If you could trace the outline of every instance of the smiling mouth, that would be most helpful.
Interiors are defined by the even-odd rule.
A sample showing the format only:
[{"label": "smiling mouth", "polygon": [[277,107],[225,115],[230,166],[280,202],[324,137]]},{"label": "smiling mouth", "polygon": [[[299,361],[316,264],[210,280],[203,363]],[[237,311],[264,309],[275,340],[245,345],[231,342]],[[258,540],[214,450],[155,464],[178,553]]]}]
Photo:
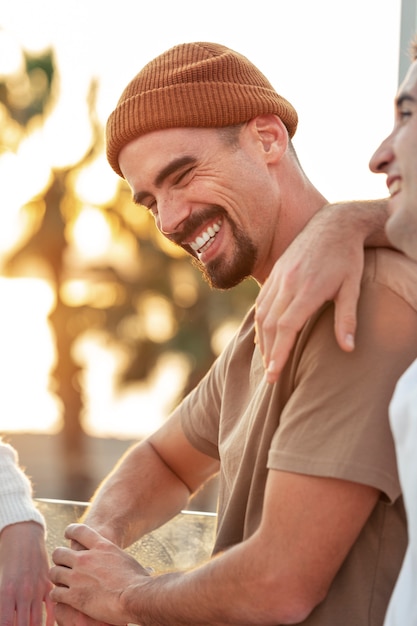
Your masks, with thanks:
[{"label": "smiling mouth", "polygon": [[401,191],[401,181],[398,179],[394,180],[389,187],[389,192],[391,197],[393,196],[400,191]]},{"label": "smiling mouth", "polygon": [[196,253],[199,255],[206,251],[212,244],[218,232],[220,231],[223,219],[219,219],[212,224],[205,230],[198,235],[194,241],[192,241],[188,244],[192,249]]}]

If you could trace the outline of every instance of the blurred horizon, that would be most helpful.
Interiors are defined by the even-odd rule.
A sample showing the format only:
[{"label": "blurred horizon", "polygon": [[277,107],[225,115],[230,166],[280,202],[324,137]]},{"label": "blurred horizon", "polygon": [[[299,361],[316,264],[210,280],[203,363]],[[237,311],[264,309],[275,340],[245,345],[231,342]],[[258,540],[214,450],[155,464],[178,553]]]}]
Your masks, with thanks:
[{"label": "blurred horizon", "polygon": [[[97,0],[75,0],[64,8],[52,0],[16,0],[3,8],[0,18],[0,212],[0,434],[18,442],[25,462],[44,480],[60,475],[59,487],[83,498],[98,478],[91,453],[113,457],[96,439],[110,439],[118,451],[135,440],[146,436],[161,424],[175,404],[199,381],[233,333],[257,295],[258,287],[251,279],[229,292],[213,292],[183,253],[159,235],[147,213],[132,205],[128,186],[112,172],[104,156],[104,124],[126,83],[150,58],[181,41],[219,41],[247,55],[296,106],[301,121],[293,142],[306,171],[331,201],[386,196],[385,180],[368,172],[368,158],[391,127],[398,72],[401,0],[354,0],[342,6],[329,0],[259,1],[255,12],[245,12],[242,3],[213,1],[204,19],[192,20],[196,5],[189,0],[148,5],[134,0],[119,0],[117,11]],[[38,450],[30,449],[30,441],[37,442]]]}]

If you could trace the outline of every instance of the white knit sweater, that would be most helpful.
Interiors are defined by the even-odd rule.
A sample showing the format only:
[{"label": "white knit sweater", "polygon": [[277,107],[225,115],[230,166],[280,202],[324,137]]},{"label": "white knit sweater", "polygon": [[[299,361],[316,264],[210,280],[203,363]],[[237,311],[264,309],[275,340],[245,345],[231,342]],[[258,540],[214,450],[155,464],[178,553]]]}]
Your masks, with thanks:
[{"label": "white knit sweater", "polygon": [[7,526],[14,523],[29,521],[34,521],[40,524],[45,528],[45,522],[43,517],[36,507],[32,497],[32,486],[29,479],[19,466],[17,453],[10,445],[5,443],[0,440],[0,532]]}]

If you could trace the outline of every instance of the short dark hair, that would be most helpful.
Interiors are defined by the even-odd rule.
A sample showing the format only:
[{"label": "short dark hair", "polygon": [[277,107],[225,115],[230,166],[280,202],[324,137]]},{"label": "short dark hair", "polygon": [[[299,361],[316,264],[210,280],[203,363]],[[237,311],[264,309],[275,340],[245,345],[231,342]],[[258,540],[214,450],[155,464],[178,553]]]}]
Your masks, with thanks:
[{"label": "short dark hair", "polygon": [[216,128],[222,140],[228,145],[232,147],[237,147],[239,143],[239,136],[242,129],[245,123],[241,123],[239,124]]}]

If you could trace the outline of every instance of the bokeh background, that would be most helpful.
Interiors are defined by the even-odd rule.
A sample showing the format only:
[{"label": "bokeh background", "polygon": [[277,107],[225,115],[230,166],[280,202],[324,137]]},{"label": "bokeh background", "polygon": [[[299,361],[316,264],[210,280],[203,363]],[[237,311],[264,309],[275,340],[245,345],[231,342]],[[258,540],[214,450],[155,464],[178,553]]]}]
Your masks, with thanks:
[{"label": "bokeh background", "polygon": [[[171,46],[184,41],[218,41],[246,54],[295,106],[301,119],[294,143],[305,170],[330,201],[386,196],[383,178],[368,172],[369,157],[392,126],[394,97],[405,52],[401,47],[401,0],[352,0],[343,3],[330,0],[213,1],[203,4],[188,0],[145,2],[141,0],[72,0],[66,3],[53,0],[13,0],[0,8],[0,434],[17,448],[21,462],[33,480],[36,497],[86,501],[115,461],[136,440],[141,439],[163,422],[172,407],[202,377],[256,297],[257,285],[251,280],[228,292],[212,292],[184,255],[159,236],[149,215],[131,203],[129,188],[112,172],[104,157],[104,125],[124,86],[147,61]],[[194,508],[212,508],[214,487],[203,493]]]}]

